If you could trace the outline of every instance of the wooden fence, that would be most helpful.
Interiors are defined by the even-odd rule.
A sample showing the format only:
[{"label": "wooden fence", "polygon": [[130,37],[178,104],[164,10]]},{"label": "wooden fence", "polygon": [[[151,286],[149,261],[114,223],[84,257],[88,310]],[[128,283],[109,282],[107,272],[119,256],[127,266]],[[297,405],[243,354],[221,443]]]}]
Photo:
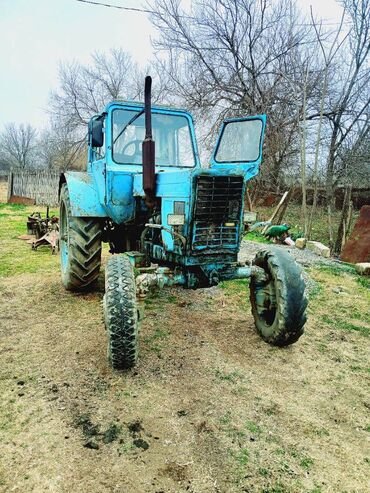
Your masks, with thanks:
[{"label": "wooden fence", "polygon": [[33,172],[10,172],[8,179],[8,199],[12,196],[28,197],[34,199],[37,205],[49,205],[53,206],[58,204],[58,197],[59,173],[44,171],[37,171]]},{"label": "wooden fence", "polygon": [[[283,190],[279,191],[257,188],[253,194],[253,187],[250,192],[250,196],[254,207],[257,211],[259,206],[266,207],[276,206],[283,193]],[[353,187],[351,200],[355,209],[358,210],[364,205],[370,205],[370,187],[364,185],[364,187]],[[341,210],[343,205],[345,191],[345,187],[341,186],[334,191],[335,203],[336,209]],[[293,187],[291,194],[291,202],[301,204],[302,198],[302,191],[300,187]],[[322,186],[318,188],[318,200],[317,202],[319,206],[326,206],[326,189]],[[313,201],[313,188],[307,188],[306,192],[307,196],[307,204],[311,206]]]}]

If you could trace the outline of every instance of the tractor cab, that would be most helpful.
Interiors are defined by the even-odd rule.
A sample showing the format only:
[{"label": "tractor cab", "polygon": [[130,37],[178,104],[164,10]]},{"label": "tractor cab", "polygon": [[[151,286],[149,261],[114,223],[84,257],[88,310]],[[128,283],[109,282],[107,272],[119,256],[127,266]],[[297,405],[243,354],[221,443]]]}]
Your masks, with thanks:
[{"label": "tractor cab", "polygon": [[[152,134],[155,145],[155,168],[193,168],[196,164],[195,140],[191,134],[192,121],[186,113],[176,112],[168,113],[156,108],[152,110]],[[111,113],[111,125],[112,159],[114,163],[122,165],[142,165],[142,144],[145,138],[145,116],[142,109],[134,109],[122,107],[113,109]]]},{"label": "tractor cab", "polygon": [[[100,197],[101,202],[118,231],[131,229],[130,222],[136,221],[134,229],[142,234],[136,224],[140,216],[146,224],[152,221],[163,228],[154,235],[158,241],[147,243],[150,258],[158,260],[170,255],[176,263],[204,263],[204,254],[223,255],[235,260],[243,228],[243,199],[246,181],[256,174],[261,160],[265,115],[229,119],[223,122],[209,166],[205,168],[200,164],[192,116],[184,110],[158,106],[150,107],[150,128],[148,128],[148,114],[145,104],[115,101],[109,104],[102,114],[92,119],[89,126],[89,162],[88,169],[95,178],[104,171],[104,185]],[[114,250],[122,251],[120,240],[116,237]],[[137,239],[130,243],[130,249],[137,250]],[[121,237],[128,236],[123,231]]]},{"label": "tractor cab", "polygon": [[88,160],[87,173],[67,173],[61,178],[68,183],[73,215],[88,217],[101,217],[105,223],[103,239],[109,242],[113,253],[121,253],[129,250],[138,251],[144,247],[148,258],[153,262],[169,258],[177,265],[197,265],[209,263],[210,254],[222,263],[235,261],[243,231],[243,210],[246,182],[257,173],[261,162],[263,137],[266,120],[265,115],[227,119],[222,124],[208,168],[202,167],[199,158],[192,116],[187,111],[170,107],[151,105],[151,80],[149,76],[145,82],[145,103],[114,101],[108,104],[102,113],[93,117],[88,125]]},{"label": "tractor cab", "polygon": [[[100,158],[102,154],[107,157],[108,164],[129,166],[129,169],[121,166],[121,170],[142,171],[142,145],[146,134],[144,104],[120,101],[115,101],[107,105],[103,113],[92,118],[89,124],[89,162]],[[156,169],[191,168],[199,165],[193,122],[190,114],[183,110],[177,110],[161,106],[156,106],[151,109],[152,133],[152,139],[155,143],[155,165]]]},{"label": "tractor cab", "polygon": [[[145,109],[144,104],[121,101],[114,101],[108,105],[103,113],[92,118],[89,124],[89,163],[100,159],[103,155],[110,165],[123,165],[131,167],[122,169],[141,172],[143,160],[142,145],[145,139],[146,131]],[[155,169],[162,172],[176,168],[197,168],[201,166],[199,158],[192,116],[187,111],[159,105],[151,108],[152,139],[155,143]],[[222,168],[227,173],[244,173],[259,165],[261,160],[263,137],[266,119],[265,114],[251,117],[233,118],[225,120],[222,124],[209,165],[216,170]]]}]

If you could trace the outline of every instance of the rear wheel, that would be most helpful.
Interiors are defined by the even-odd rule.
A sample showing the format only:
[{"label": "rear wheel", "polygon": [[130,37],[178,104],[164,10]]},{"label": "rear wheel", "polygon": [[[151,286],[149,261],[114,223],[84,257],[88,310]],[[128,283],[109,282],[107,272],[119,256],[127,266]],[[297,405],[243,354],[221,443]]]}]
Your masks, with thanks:
[{"label": "rear wheel", "polygon": [[108,357],[113,368],[119,370],[129,369],[134,366],[137,360],[138,352],[138,341],[139,315],[136,296],[136,286],[134,272],[132,265],[126,255],[115,255],[109,258],[106,267],[106,290],[103,302],[105,324],[108,335]]},{"label": "rear wheel", "polygon": [[67,290],[78,291],[88,287],[96,280],[99,274],[101,263],[101,240],[102,232],[101,223],[97,218],[79,217],[72,217],[70,199],[67,184],[63,184],[61,189],[60,200],[60,250],[62,282]]},{"label": "rear wheel", "polygon": [[305,285],[300,268],[293,258],[285,251],[277,249],[259,251],[254,260],[255,265],[264,269],[267,275],[267,281],[261,281],[256,277],[252,277],[250,285],[250,297],[256,329],[264,340],[271,344],[279,346],[286,346],[297,341],[304,331],[304,325],[306,321],[306,314],[307,300],[305,296]]}]

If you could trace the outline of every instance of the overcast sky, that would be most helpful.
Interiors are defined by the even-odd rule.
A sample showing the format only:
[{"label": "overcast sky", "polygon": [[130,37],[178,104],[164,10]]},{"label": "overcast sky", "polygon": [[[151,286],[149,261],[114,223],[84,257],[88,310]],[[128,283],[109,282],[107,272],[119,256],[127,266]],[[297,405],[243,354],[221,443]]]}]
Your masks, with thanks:
[{"label": "overcast sky", "polygon": [[[49,91],[57,87],[58,62],[77,60],[84,63],[89,61],[90,54],[96,50],[107,51],[111,48],[120,47],[131,53],[134,60],[142,65],[148,64],[153,56],[151,40],[156,34],[146,13],[131,12],[86,4],[73,0],[0,0],[0,130],[6,122],[29,122],[40,129],[48,123],[46,113]],[[309,5],[312,4],[314,11],[328,22],[337,22],[341,11],[335,0],[297,0],[303,11],[309,13]],[[138,0],[95,0],[127,7],[144,7],[146,2]]]}]

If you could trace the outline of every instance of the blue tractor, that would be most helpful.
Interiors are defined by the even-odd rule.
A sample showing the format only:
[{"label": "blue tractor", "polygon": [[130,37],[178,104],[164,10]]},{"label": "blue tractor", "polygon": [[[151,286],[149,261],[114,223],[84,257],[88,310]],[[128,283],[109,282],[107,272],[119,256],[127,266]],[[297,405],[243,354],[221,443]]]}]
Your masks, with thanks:
[{"label": "blue tractor", "polygon": [[193,289],[214,286],[225,280],[250,278],[250,299],[256,329],[265,341],[280,346],[292,344],[302,335],[306,317],[305,285],[299,267],[291,257],[281,249],[273,248],[260,251],[251,265],[240,263],[237,258],[243,233],[243,207],[247,181],[257,174],[262,156],[262,148],[266,115],[228,119],[223,122],[209,168],[201,167],[191,114],[183,110],[160,106],[151,106],[151,77],[145,79],[145,103],[114,101],[108,104],[102,113],[93,117],[88,126],[88,163],[86,172],[65,172],[60,179],[60,242],[62,282],[67,290],[76,291],[91,287],[98,278],[101,265],[101,242],[108,242],[113,255],[108,259],[105,270],[104,319],[108,337],[108,352],[110,361],[114,369],[128,369],[136,364],[138,353],[138,331],[140,320],[137,298],[138,291],[144,292],[153,286],[178,285]]}]

